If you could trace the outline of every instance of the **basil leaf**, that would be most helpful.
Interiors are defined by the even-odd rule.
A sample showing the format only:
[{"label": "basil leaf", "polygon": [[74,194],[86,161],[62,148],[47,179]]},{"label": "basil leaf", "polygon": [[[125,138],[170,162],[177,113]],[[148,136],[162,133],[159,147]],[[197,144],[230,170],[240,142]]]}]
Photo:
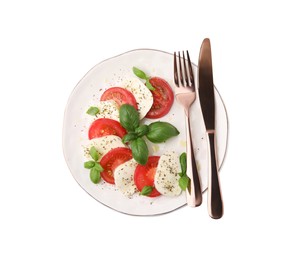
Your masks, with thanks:
[{"label": "basil leaf", "polygon": [[135,129],[135,133],[136,133],[138,137],[141,137],[145,135],[149,132],[149,127],[146,125],[143,125],[139,126],[139,127]]},{"label": "basil leaf", "polygon": [[145,86],[146,84],[147,88],[151,90],[155,90],[155,89],[151,84],[149,80],[151,78],[149,77],[141,70],[135,67],[133,67],[133,73],[138,77],[141,79],[142,79],[146,80]]},{"label": "basil leaf", "polygon": [[102,166],[101,167],[100,163],[96,162],[94,166],[94,167],[97,171],[102,172],[104,170]]},{"label": "basil leaf", "polygon": [[125,135],[124,135],[122,139],[122,142],[125,144],[137,138],[139,136],[135,133],[129,133]]},{"label": "basil leaf", "polygon": [[100,108],[94,107],[90,107],[87,111],[86,113],[90,115],[96,116],[95,115],[100,112],[99,109]]},{"label": "basil leaf", "polygon": [[137,162],[142,165],[145,165],[148,159],[148,148],[145,141],[141,138],[136,138],[138,139],[133,140],[130,145],[132,151],[132,155],[136,162]]},{"label": "basil leaf", "polygon": [[153,90],[154,92],[155,89],[150,82],[149,79],[147,79],[145,84],[149,90]]},{"label": "basil leaf", "polygon": [[148,78],[144,72],[139,69],[135,67],[133,67],[133,73],[138,77],[142,79],[146,79],[145,80]]},{"label": "basil leaf", "polygon": [[146,135],[149,140],[154,143],[160,143],[164,142],[168,139],[172,137],[176,136],[180,133],[179,132],[174,126],[167,122],[154,122],[149,125],[149,133]]},{"label": "basil leaf", "polygon": [[119,116],[121,125],[128,131],[132,132],[136,131],[135,130],[139,125],[139,114],[137,110],[132,106],[128,104],[124,104],[120,107],[119,112]]},{"label": "basil leaf", "polygon": [[144,186],[141,192],[140,191],[140,195],[148,196],[153,190],[153,187],[151,186]]},{"label": "basil leaf", "polygon": [[177,174],[181,177],[184,176],[184,173],[180,172]]},{"label": "basil leaf", "polygon": [[98,184],[100,182],[101,178],[100,172],[95,169],[95,167],[93,167],[90,171],[90,178],[93,183]]},{"label": "basil leaf", "polygon": [[92,158],[93,159],[95,160],[93,161],[97,161],[99,158],[99,154],[96,150],[94,146],[92,146],[89,151],[89,153]]},{"label": "basil leaf", "polygon": [[187,161],[186,154],[185,152],[181,154],[179,159],[180,161],[181,168],[182,174],[181,172],[182,176],[184,174],[186,174],[187,166]]},{"label": "basil leaf", "polygon": [[188,176],[186,175],[182,175],[184,176],[180,177],[179,181],[179,185],[182,190],[185,191],[188,186],[190,180]]},{"label": "basil leaf", "polygon": [[95,162],[90,160],[90,161],[85,162],[84,164],[84,168],[89,169],[93,168],[95,166]]}]

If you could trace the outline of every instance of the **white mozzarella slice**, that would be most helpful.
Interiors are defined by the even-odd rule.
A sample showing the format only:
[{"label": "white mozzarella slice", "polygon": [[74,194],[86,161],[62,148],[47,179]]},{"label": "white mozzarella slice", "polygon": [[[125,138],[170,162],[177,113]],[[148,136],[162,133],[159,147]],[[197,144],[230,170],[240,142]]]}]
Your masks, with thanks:
[{"label": "white mozzarella slice", "polygon": [[91,159],[91,157],[89,153],[90,148],[93,146],[94,146],[96,150],[99,154],[100,156],[99,160],[107,153],[111,150],[118,147],[126,147],[125,143],[124,145],[121,138],[117,136],[113,135],[106,135],[108,136],[98,137],[100,138],[95,138],[89,141],[89,143],[85,148],[85,156],[89,159]]},{"label": "white mozzarella slice", "polygon": [[173,151],[169,152],[167,152],[162,155],[159,160],[154,180],[154,183],[157,190],[162,194],[166,196],[176,196],[180,194],[181,193],[181,189],[179,185],[179,177],[180,179],[179,173],[181,170],[179,159],[179,157],[177,153]]},{"label": "white mozzarella slice", "polygon": [[139,79],[135,78],[131,78],[131,79],[126,80],[123,85],[123,87],[131,92],[134,96],[137,102],[138,106],[138,110],[140,115],[140,119],[144,118],[152,106],[153,102],[153,96],[151,92]]},{"label": "white mozzarella slice", "polygon": [[114,178],[116,186],[123,194],[129,197],[138,191],[134,182],[134,172],[138,164],[134,159],[130,159],[132,160],[127,161],[116,168],[114,172]]},{"label": "white mozzarella slice", "polygon": [[99,113],[97,113],[94,117],[95,120],[101,118],[107,118],[119,121],[119,110],[116,102],[112,100],[109,100],[105,101],[101,101],[95,105],[99,109]]}]

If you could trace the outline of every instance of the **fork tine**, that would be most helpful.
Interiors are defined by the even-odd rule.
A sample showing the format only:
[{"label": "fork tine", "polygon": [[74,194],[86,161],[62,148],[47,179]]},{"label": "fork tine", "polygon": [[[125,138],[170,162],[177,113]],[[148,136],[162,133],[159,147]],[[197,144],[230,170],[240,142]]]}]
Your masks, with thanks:
[{"label": "fork tine", "polygon": [[177,65],[177,61],[176,52],[174,52],[174,79],[175,83],[179,88],[178,76]]},{"label": "fork tine", "polygon": [[184,86],[183,73],[182,69],[181,60],[180,52],[178,52],[179,66],[180,74],[179,72],[180,76],[180,81],[182,86]]},{"label": "fork tine", "polygon": [[187,54],[188,64],[190,79],[191,85],[195,86],[193,85],[195,84],[194,82],[194,77],[193,73],[192,66],[188,50],[186,52]]},{"label": "fork tine", "polygon": [[187,86],[190,86],[189,81],[189,77],[188,76],[186,62],[185,58],[184,51],[182,53],[183,59],[184,71],[185,81]]}]

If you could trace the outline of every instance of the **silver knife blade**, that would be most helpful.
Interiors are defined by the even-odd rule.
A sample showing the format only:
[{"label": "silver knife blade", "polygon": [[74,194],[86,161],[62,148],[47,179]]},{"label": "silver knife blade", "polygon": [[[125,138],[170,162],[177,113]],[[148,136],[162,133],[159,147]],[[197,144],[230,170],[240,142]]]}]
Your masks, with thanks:
[{"label": "silver knife blade", "polygon": [[210,40],[206,38],[202,43],[200,51],[198,67],[199,91],[200,102],[205,125],[206,131],[208,150],[209,167],[208,184],[208,210],[209,214],[212,218],[217,219],[221,218],[223,214],[223,204],[220,186],[219,182],[218,169],[218,164],[217,157],[215,125],[215,99],[213,79],[212,62],[211,53],[211,49]]},{"label": "silver knife blade", "polygon": [[203,116],[205,124],[207,130],[215,130],[215,111],[214,90],[212,66],[211,48],[210,41],[207,37],[202,43],[200,51],[198,67],[199,69],[199,94],[202,111]]}]

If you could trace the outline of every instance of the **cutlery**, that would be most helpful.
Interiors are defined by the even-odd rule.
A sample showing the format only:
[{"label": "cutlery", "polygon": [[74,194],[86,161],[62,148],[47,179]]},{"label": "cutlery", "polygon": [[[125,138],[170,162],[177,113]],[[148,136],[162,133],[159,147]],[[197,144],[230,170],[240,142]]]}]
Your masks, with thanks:
[{"label": "cutlery", "polygon": [[[186,190],[187,198],[187,203],[189,206],[196,207],[202,204],[202,194],[201,189],[200,180],[195,159],[192,141],[190,123],[190,115],[189,110],[196,98],[195,86],[194,81],[194,77],[190,57],[188,51],[186,51],[187,56],[187,60],[185,59],[184,50],[182,53],[182,59],[178,51],[178,66],[177,61],[176,51],[174,54],[174,79],[176,87],[175,90],[175,97],[179,103],[183,106],[185,114],[186,124],[186,143],[187,165],[187,175],[190,179],[188,186]],[[181,61],[181,60],[183,61],[183,66]]]},{"label": "cutlery", "polygon": [[199,95],[202,112],[206,129],[208,150],[209,165],[208,188],[208,211],[210,216],[215,219],[221,218],[223,214],[223,204],[220,186],[219,181],[217,156],[216,143],[215,120],[215,100],[213,78],[212,66],[211,49],[210,40],[207,38],[203,40],[200,51],[198,67],[199,91]]}]

